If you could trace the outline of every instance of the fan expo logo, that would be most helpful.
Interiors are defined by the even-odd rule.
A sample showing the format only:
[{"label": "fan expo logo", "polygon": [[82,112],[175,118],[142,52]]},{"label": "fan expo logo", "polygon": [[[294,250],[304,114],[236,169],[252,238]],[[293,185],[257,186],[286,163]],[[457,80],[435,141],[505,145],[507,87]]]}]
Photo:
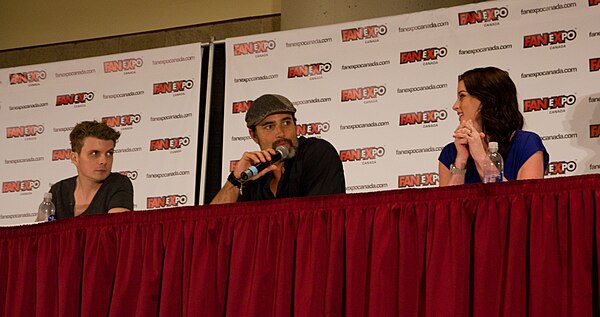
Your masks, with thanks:
[{"label": "fan expo logo", "polygon": [[362,165],[369,164],[375,164],[377,158],[385,156],[385,147],[364,147],[366,148],[351,149],[345,150],[341,150],[339,155],[342,162],[349,162],[362,161]]},{"label": "fan expo logo", "polygon": [[438,127],[438,122],[446,119],[448,114],[446,110],[427,110],[429,111],[424,111],[405,113],[400,114],[399,119],[399,126],[416,125],[423,125],[424,128],[434,127]]},{"label": "fan expo logo", "polygon": [[240,160],[230,160],[229,169],[230,172],[234,170],[236,166],[239,161]]},{"label": "fan expo logo", "polygon": [[315,123],[298,124],[296,127],[296,132],[297,136],[318,135],[329,131],[330,129],[330,124],[327,122],[313,122]]},{"label": "fan expo logo", "polygon": [[6,130],[6,139],[17,138],[30,137],[34,137],[43,133],[45,129],[43,125],[29,125],[25,126],[7,127]]},{"label": "fan expo logo", "polygon": [[70,158],[72,150],[70,149],[56,149],[52,151],[52,161],[59,161],[70,160]]},{"label": "fan expo logo", "polygon": [[365,40],[365,44],[366,43],[378,42],[380,38],[386,34],[388,30],[386,25],[374,25],[370,26],[362,27],[346,29],[341,30],[342,42],[350,42],[362,40]]},{"label": "fan expo logo", "polygon": [[80,106],[84,106],[86,102],[91,102],[94,98],[94,92],[81,92],[81,93],[58,95],[56,98],[56,106],[62,106],[71,105]]},{"label": "fan expo logo", "polygon": [[439,182],[439,174],[434,172],[428,173],[414,174],[402,175],[398,176],[398,188],[409,188],[431,186],[437,186]]},{"label": "fan expo logo", "polygon": [[47,75],[45,71],[41,70],[42,71],[33,71],[9,74],[9,79],[10,85],[26,84],[35,85],[39,85],[39,82],[46,79]]},{"label": "fan expo logo", "polygon": [[596,138],[600,137],[600,124],[592,124],[594,125],[590,125],[590,138]]},{"label": "fan expo logo", "polygon": [[575,95],[560,95],[562,96],[543,97],[539,98],[527,99],[523,101],[524,112],[529,112],[546,110],[550,113],[558,113],[565,112],[565,107],[575,104],[577,99]]},{"label": "fan expo logo", "polygon": [[295,78],[310,77],[310,79],[317,79],[322,78],[322,75],[330,71],[332,67],[331,63],[315,63],[313,64],[309,64],[293,66],[288,67],[288,79]]},{"label": "fan expo logo", "polygon": [[386,94],[386,86],[366,86],[368,87],[363,87],[341,90],[341,102],[355,101],[360,100],[365,100],[365,103],[372,102],[377,102],[377,98]]},{"label": "fan expo logo", "polygon": [[589,0],[589,6],[595,6],[600,4],[600,0]]},{"label": "fan expo logo", "polygon": [[129,128],[141,121],[141,114],[128,114],[126,115],[121,115],[106,117],[102,117],[102,121],[106,123],[107,126],[114,128],[118,128],[120,127],[125,128]]},{"label": "fan expo logo", "polygon": [[462,26],[473,24],[477,24],[484,23],[485,26],[497,25],[499,20],[502,19],[507,18],[509,14],[509,10],[505,7],[499,8],[491,8],[475,11],[471,11],[458,13],[459,25]]},{"label": "fan expo logo", "polygon": [[16,181],[10,181],[2,183],[2,193],[10,193],[19,192],[24,193],[29,192],[29,193],[36,189],[40,188],[40,180],[20,180]]},{"label": "fan expo logo", "polygon": [[173,81],[158,83],[153,83],[153,94],[155,95],[171,93],[175,95],[182,95],[185,90],[191,89],[194,85],[193,80],[180,80],[178,81]]},{"label": "fan expo logo", "polygon": [[125,72],[123,73],[128,74],[135,73],[136,68],[140,68],[144,65],[143,59],[139,58],[132,58],[128,59],[110,61],[103,62],[104,68],[104,73]]},{"label": "fan expo logo", "polygon": [[247,55],[255,55],[255,57],[260,57],[267,56],[269,51],[276,49],[276,42],[273,40],[259,40],[261,41],[256,41],[234,44],[233,46],[234,56]]},{"label": "fan expo logo", "polygon": [[407,64],[419,62],[423,62],[423,65],[437,64],[439,59],[444,58],[448,52],[446,47],[432,47],[434,48],[418,49],[420,50],[401,52],[400,55],[400,64]]},{"label": "fan expo logo", "polygon": [[251,100],[246,100],[248,101],[243,101],[233,102],[232,109],[232,114],[244,113],[249,110],[250,107],[253,101]]},{"label": "fan expo logo", "polygon": [[600,70],[600,57],[596,58],[589,59],[589,66],[590,72],[595,72]]},{"label": "fan expo logo", "polygon": [[544,33],[528,35],[524,36],[523,41],[523,47],[524,49],[536,47],[548,46],[552,49],[566,47],[567,41],[572,41],[576,39],[577,35],[576,30],[559,30],[561,31],[556,31]]},{"label": "fan expo logo", "polygon": [[181,151],[181,148],[190,145],[190,137],[176,137],[174,138],[155,139],[150,141],[150,151],[175,150],[172,152],[177,152]]},{"label": "fan expo logo", "polygon": [[559,161],[555,162],[550,162],[548,166],[547,170],[545,174],[550,176],[561,175],[569,174],[575,172],[577,168],[577,163],[573,161]]},{"label": "fan expo logo", "polygon": [[117,173],[119,173],[124,176],[128,177],[129,179],[133,181],[137,179],[138,175],[138,172],[136,171],[121,171]]},{"label": "fan expo logo", "polygon": [[153,197],[147,197],[147,209],[164,208],[176,207],[187,204],[188,198],[186,195],[178,195],[174,194],[174,195],[161,196]]}]

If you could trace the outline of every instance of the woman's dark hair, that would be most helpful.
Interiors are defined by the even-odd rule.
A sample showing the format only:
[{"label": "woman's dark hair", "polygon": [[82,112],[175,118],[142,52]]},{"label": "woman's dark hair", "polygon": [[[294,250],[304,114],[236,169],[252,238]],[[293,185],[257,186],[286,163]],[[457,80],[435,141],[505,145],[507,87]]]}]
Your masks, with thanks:
[{"label": "woman's dark hair", "polygon": [[95,121],[85,121],[78,123],[70,133],[70,137],[71,147],[72,151],[80,154],[83,146],[84,140],[87,137],[94,137],[103,140],[111,140],[115,145],[120,136],[120,132],[119,132],[108,126],[103,122],[99,122]]},{"label": "woman's dark hair", "polygon": [[498,142],[500,154],[505,158],[514,132],[523,128],[524,123],[524,119],[519,109],[516,86],[509,76],[508,72],[494,67],[486,67],[469,70],[458,77],[459,81],[463,79],[467,92],[471,95],[477,98],[481,103],[479,114],[481,120],[482,132],[484,132],[489,141],[493,141]]}]

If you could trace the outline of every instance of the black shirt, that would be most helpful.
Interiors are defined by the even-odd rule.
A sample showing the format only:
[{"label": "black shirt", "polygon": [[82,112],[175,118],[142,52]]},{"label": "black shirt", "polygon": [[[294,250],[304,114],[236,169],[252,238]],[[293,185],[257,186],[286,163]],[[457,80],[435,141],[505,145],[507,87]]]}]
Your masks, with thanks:
[{"label": "black shirt", "polygon": [[312,196],[345,193],[345,178],[342,164],[337,151],[329,142],[321,139],[300,137],[296,154],[293,158],[284,162],[284,173],[278,185],[277,197],[274,196],[270,189],[270,183],[274,176],[272,171],[256,180],[245,183],[238,201],[253,201],[280,198]]},{"label": "black shirt", "polygon": [[[133,187],[131,182],[128,177],[118,173],[111,173],[103,182],[86,210],[80,215],[103,214],[107,213],[110,209],[119,207],[133,210]],[[63,180],[53,185],[50,190],[53,202],[56,208],[56,219],[74,218],[74,211],[75,203],[74,194],[77,176]]]}]

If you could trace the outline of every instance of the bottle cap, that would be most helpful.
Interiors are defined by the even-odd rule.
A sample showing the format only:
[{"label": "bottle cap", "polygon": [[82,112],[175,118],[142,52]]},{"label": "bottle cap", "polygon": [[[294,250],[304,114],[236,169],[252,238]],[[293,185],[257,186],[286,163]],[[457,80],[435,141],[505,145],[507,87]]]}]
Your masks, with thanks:
[{"label": "bottle cap", "polygon": [[44,199],[47,199],[51,200],[52,198],[52,193],[48,192],[44,193]]},{"label": "bottle cap", "polygon": [[488,149],[493,152],[497,152],[498,150],[498,143],[496,142],[489,142]]}]

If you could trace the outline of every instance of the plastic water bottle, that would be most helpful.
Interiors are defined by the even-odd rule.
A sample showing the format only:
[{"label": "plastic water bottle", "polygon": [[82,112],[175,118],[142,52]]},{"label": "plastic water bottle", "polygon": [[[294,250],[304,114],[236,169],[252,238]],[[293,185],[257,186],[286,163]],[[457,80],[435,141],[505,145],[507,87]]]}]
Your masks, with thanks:
[{"label": "plastic water bottle", "polygon": [[46,192],[48,193],[44,193],[43,201],[42,202],[39,206],[36,221],[37,222],[54,221],[55,219],[55,207],[52,201],[52,193]]},{"label": "plastic water bottle", "polygon": [[490,142],[488,146],[488,157],[491,162],[484,170],[484,183],[502,182],[503,178],[503,160],[501,156],[498,152],[498,142]]}]

